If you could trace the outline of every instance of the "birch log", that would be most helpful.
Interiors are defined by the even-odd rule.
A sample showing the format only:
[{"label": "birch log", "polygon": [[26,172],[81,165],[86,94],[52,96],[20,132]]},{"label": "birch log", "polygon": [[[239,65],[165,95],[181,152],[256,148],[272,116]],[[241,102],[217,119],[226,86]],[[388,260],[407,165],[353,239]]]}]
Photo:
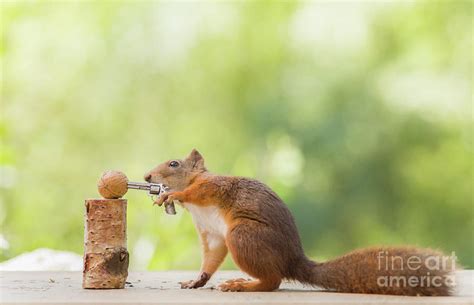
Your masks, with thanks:
[{"label": "birch log", "polygon": [[127,200],[123,199],[89,199],[85,201],[86,212],[85,215],[85,235],[83,279],[83,288],[101,289],[114,288],[124,288],[128,273],[129,255],[126,248],[126,214]]}]

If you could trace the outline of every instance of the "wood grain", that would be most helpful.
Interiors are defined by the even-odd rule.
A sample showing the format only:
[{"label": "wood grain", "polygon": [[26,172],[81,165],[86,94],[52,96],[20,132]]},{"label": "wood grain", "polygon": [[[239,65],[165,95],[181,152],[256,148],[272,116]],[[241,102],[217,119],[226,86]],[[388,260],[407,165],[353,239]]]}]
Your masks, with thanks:
[{"label": "wood grain", "polygon": [[126,248],[127,241],[126,234],[126,216],[127,200],[123,199],[90,199],[85,201],[86,212],[85,217],[84,256],[83,283],[83,288],[97,289],[120,288],[124,288],[125,283],[128,273],[129,255]]}]

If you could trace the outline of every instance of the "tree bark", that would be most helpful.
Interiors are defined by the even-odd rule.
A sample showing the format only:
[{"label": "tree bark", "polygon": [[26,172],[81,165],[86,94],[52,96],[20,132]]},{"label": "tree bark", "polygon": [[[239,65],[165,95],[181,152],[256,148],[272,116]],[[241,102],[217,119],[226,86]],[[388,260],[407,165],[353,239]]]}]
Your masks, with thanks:
[{"label": "tree bark", "polygon": [[85,201],[86,212],[85,215],[84,257],[83,280],[83,288],[99,289],[120,288],[124,288],[128,273],[129,255],[126,248],[126,214],[127,200],[123,199],[89,199]]}]

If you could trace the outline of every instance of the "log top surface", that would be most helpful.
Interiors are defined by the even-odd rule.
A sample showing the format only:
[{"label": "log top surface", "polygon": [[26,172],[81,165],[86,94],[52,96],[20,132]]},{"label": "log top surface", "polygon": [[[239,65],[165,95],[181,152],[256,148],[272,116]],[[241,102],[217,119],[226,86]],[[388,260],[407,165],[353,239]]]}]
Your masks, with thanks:
[{"label": "log top surface", "polygon": [[175,305],[212,304],[357,304],[474,304],[474,270],[458,272],[458,278],[459,288],[458,295],[454,297],[408,297],[335,293],[320,291],[294,283],[284,283],[279,290],[274,292],[256,293],[221,292],[213,289],[219,282],[229,279],[247,276],[235,271],[222,271],[217,273],[205,288],[194,290],[183,290],[179,288],[179,281],[192,279],[197,276],[197,271],[139,272],[130,272],[126,289],[96,290],[86,290],[81,288],[82,272],[0,272],[0,298],[1,304],[87,304],[171,304]]}]

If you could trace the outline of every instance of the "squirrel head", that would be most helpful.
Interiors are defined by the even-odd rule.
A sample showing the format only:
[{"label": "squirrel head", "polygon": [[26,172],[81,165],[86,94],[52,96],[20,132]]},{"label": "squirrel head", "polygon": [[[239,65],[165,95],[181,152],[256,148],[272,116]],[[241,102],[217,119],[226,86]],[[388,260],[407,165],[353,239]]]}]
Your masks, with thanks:
[{"label": "squirrel head", "polygon": [[204,159],[200,153],[194,148],[189,155],[184,159],[172,159],[160,164],[144,175],[144,179],[148,182],[155,183],[161,183],[169,187],[171,191],[182,191],[189,185],[190,185],[197,175],[207,171],[204,165]]}]

